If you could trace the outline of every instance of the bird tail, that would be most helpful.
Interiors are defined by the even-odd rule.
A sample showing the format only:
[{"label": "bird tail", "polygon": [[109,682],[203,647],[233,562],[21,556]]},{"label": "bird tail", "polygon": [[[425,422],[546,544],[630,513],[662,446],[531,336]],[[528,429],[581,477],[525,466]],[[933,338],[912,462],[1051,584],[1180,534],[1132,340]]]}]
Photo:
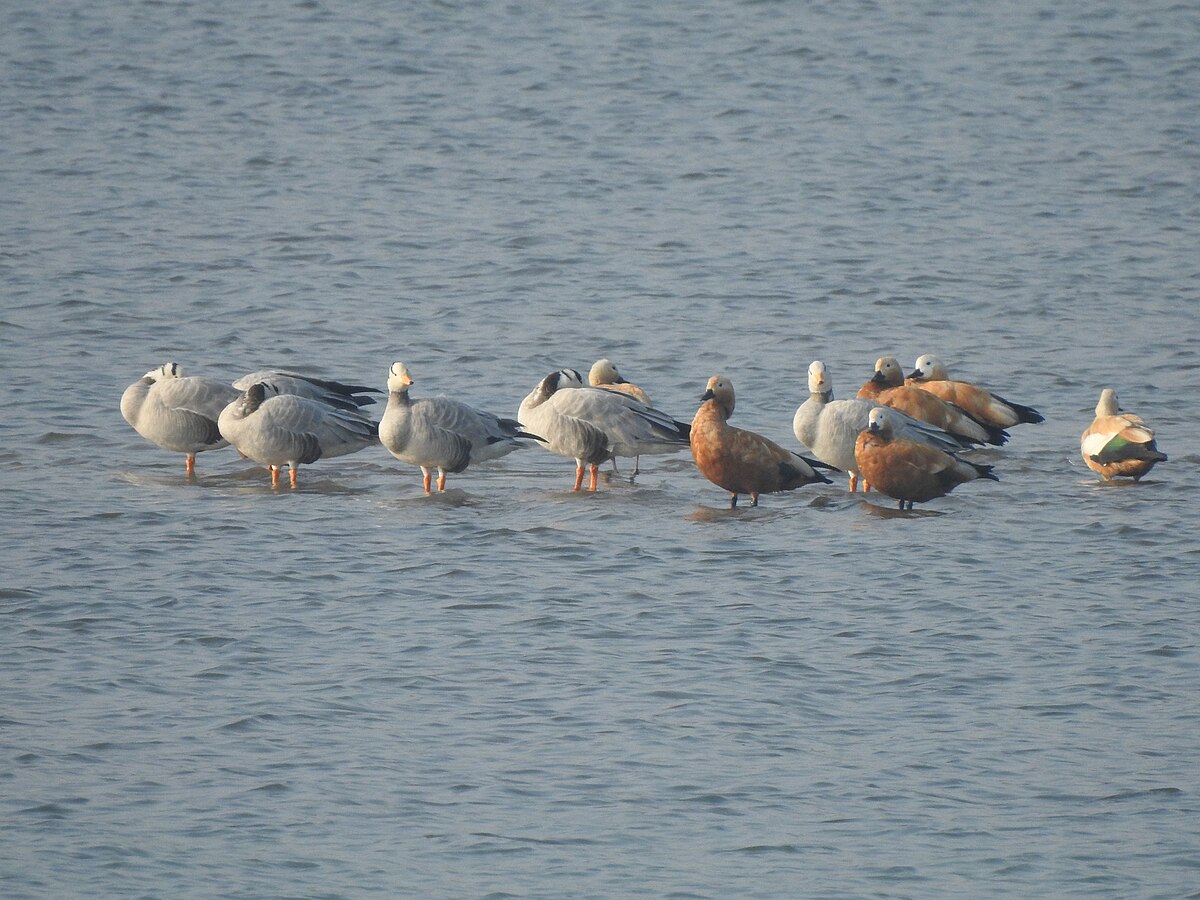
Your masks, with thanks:
[{"label": "bird tail", "polygon": [[993,473],[994,466],[990,465],[980,464],[964,460],[968,465],[972,466],[978,474],[979,478],[991,480],[995,481],[999,481],[998,476]]}]

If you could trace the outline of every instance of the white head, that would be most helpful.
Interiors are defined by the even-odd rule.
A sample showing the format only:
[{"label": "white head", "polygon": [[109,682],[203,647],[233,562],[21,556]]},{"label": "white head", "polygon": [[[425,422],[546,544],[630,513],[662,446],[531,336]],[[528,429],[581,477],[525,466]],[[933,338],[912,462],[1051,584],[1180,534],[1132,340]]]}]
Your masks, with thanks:
[{"label": "white head", "polygon": [[823,395],[827,401],[832,398],[832,382],[825,365],[820,359],[811,363],[808,369],[808,388],[810,393]]},{"label": "white head", "polygon": [[948,374],[945,366],[934,354],[923,354],[916,359],[913,369],[908,376],[915,380],[948,380]]},{"label": "white head", "polygon": [[899,386],[903,384],[904,380],[903,372],[897,360],[892,357],[881,357],[875,363],[875,374],[872,380],[888,386]]},{"label": "white head", "polygon": [[408,389],[414,382],[406,365],[402,362],[395,362],[390,366],[387,382],[387,387],[390,392],[407,392]]},{"label": "white head", "polygon": [[867,429],[873,433],[879,434],[885,437],[890,437],[892,434],[892,420],[888,409],[884,407],[874,407],[869,414]]},{"label": "white head", "polygon": [[606,358],[595,361],[589,373],[589,383],[593,386],[598,386],[610,384],[622,384],[627,382],[620,374],[615,364],[610,360]]},{"label": "white head", "polygon": [[179,364],[174,362],[169,362],[161,366],[148,372],[143,376],[143,380],[151,384],[161,381],[173,378],[180,378],[184,377],[183,371]]},{"label": "white head", "polygon": [[1114,389],[1110,388],[1104,388],[1101,393],[1100,398],[1095,410],[1096,416],[1109,416],[1118,414],[1120,410],[1118,399]]}]

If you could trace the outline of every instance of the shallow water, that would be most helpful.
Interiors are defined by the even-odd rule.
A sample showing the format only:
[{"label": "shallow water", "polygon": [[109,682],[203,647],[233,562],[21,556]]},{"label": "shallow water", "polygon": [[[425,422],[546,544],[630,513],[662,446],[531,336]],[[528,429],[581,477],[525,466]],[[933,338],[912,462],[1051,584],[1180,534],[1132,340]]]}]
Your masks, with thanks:
[{"label": "shallow water", "polygon": [[[67,2],[16,9],[4,34],[0,220],[3,524],[0,888],[6,896],[697,896],[1187,896],[1200,881],[1197,475],[1189,397],[1196,381],[1200,14],[1186,4],[1100,4],[1082,12],[1027,5],[566,3],[554,8],[253,3],[87,5]],[[739,390],[736,423],[796,447],[789,427],[812,359],[827,361],[839,396],[850,396],[884,353],[911,363],[925,351],[1048,417],[977,456],[1001,475],[902,514],[882,499],[811,487],[733,511],[684,455],[647,459],[635,484],[611,476],[597,495],[571,494],[572,463],[532,449],[451,478],[447,494],[426,499],[418,472],[377,449],[303,468],[300,489],[272,491],[265,473],[227,450],[201,455],[191,483],[179,458],[144,443],[119,417],[120,391],[162,361],[221,378],[278,365],[380,386],[393,359],[413,368],[416,395],[444,393],[509,416],[545,372],[608,356],[677,418],[690,418],[708,375],[726,372]],[[1104,385],[1154,425],[1169,460],[1138,485],[1102,485],[1078,459],[1078,438]]]}]

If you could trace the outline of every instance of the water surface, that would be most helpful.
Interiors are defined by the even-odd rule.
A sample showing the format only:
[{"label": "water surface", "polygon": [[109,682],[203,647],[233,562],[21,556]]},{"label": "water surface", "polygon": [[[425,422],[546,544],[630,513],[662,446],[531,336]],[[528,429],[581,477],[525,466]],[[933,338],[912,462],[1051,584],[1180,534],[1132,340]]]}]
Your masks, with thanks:
[{"label": "water surface", "polygon": [[[0,100],[0,327],[4,704],[0,716],[0,888],[9,897],[108,896],[1042,896],[1181,897],[1195,890],[1200,844],[1197,484],[1191,397],[1196,383],[1200,16],[1189,4],[1097,4],[1071,11],[1029,4],[572,3],[549,7],[358,3],[59,4],[15,7],[0,42],[5,88]],[[738,389],[737,423],[787,444],[811,359],[828,363],[839,396],[850,396],[883,354],[911,362],[926,351],[1048,417],[977,457],[1001,474],[899,517],[881,498],[848,496],[841,481],[733,511],[684,455],[646,460],[635,484],[612,478],[597,495],[571,494],[572,463],[532,449],[452,478],[445,496],[424,498],[419,473],[378,449],[304,468],[299,491],[271,491],[265,473],[227,450],[203,455],[189,484],[180,458],[144,443],[118,416],[123,387],[166,360],[221,378],[276,365],[381,386],[392,360],[409,363],[420,395],[445,393],[506,415],[547,371],[610,357],[674,416],[690,419],[709,375],[726,372]],[[1078,459],[1078,437],[1104,385],[1153,423],[1170,460],[1139,485],[1102,485]]]}]

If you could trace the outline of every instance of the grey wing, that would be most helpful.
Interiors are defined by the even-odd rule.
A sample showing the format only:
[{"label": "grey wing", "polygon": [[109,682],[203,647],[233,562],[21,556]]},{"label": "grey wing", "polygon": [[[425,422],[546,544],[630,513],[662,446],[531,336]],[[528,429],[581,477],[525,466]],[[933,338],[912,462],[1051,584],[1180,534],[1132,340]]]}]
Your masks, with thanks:
[{"label": "grey wing", "polygon": [[531,408],[522,407],[523,427],[541,436],[547,449],[554,453],[579,459],[589,462],[602,462],[610,458],[609,439],[607,433],[595,425],[578,417],[562,413],[547,402]]},{"label": "grey wing", "polygon": [[332,457],[352,453],[378,442],[378,425],[363,415],[348,410],[325,407],[319,424],[314,431],[320,443],[323,457]]},{"label": "grey wing", "polygon": [[525,445],[516,438],[529,436],[521,429],[520,423],[512,419],[503,419],[495,415],[460,402],[444,398],[432,398],[415,402],[434,423],[465,438],[471,445],[472,458],[477,461],[497,459]]},{"label": "grey wing", "polygon": [[968,437],[951,434],[931,424],[907,415],[895,409],[891,409],[890,415],[895,425],[897,436],[951,452],[969,449],[979,443]]},{"label": "grey wing", "polygon": [[270,409],[271,425],[296,436],[311,435],[318,443],[321,457],[333,457],[355,452],[378,441],[378,425],[357,412],[332,407],[320,402],[293,395],[281,395],[264,402],[262,409]]},{"label": "grey wing", "polygon": [[676,421],[665,413],[625,395],[594,388],[576,388],[558,391],[551,399],[554,408],[560,412],[583,420],[608,433],[614,445],[661,444],[683,444],[687,442],[691,426]]},{"label": "grey wing", "polygon": [[457,473],[466,469],[472,458],[473,444],[467,437],[453,430],[429,422],[425,424],[423,438],[436,448],[436,453],[441,460],[438,464],[448,472]]},{"label": "grey wing", "polygon": [[225,406],[239,396],[239,392],[231,386],[218,380],[197,376],[162,380],[154,385],[153,393],[158,402],[167,408],[188,410],[209,419],[216,420]]},{"label": "grey wing", "polygon": [[367,386],[355,385],[321,379],[292,372],[275,370],[261,370],[241,377],[233,383],[233,387],[243,391],[256,383],[263,383],[271,395],[292,395],[318,401],[337,408],[351,410],[376,402],[376,397],[359,395],[371,393],[383,393],[379,389]]},{"label": "grey wing", "polygon": [[[619,404],[625,407],[650,424],[664,439],[673,440],[681,436],[686,439],[690,431],[690,425],[676,420],[664,411],[644,403],[625,393],[618,391],[611,391],[600,388],[587,387],[577,390],[586,396],[601,395],[603,402],[610,403],[615,399]],[[597,403],[602,401],[597,399]]]},{"label": "grey wing", "polygon": [[496,417],[473,408],[461,402],[442,397],[437,397],[412,401],[427,421],[464,437],[474,445],[479,446],[486,444],[490,439],[503,437]]}]

